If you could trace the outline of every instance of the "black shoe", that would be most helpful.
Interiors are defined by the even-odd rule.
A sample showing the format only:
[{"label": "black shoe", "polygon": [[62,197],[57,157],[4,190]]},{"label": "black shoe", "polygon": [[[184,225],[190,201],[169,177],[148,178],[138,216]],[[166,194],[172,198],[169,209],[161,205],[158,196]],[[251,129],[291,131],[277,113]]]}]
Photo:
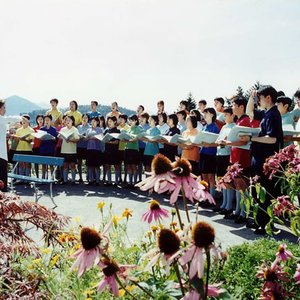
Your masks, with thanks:
[{"label": "black shoe", "polygon": [[257,229],[260,227],[253,221],[249,221],[248,219],[248,223],[247,221],[246,226],[248,228]]},{"label": "black shoe", "polygon": [[254,234],[261,235],[265,235],[266,234],[266,230],[263,228],[257,228],[254,232]]},{"label": "black shoe", "polygon": [[224,219],[233,220],[235,220],[238,216],[232,213],[228,214],[227,213],[224,217]]},{"label": "black shoe", "polygon": [[78,182],[79,183],[83,183],[83,179],[79,179]]},{"label": "black shoe", "polygon": [[240,216],[238,216],[235,220],[234,222],[237,224],[245,224],[247,222],[247,218]]},{"label": "black shoe", "polygon": [[220,215],[227,215],[232,213],[234,211],[232,210],[221,209],[219,212]]},{"label": "black shoe", "polygon": [[213,211],[216,212],[221,212],[219,211],[224,210],[220,207],[217,207],[213,208]]}]

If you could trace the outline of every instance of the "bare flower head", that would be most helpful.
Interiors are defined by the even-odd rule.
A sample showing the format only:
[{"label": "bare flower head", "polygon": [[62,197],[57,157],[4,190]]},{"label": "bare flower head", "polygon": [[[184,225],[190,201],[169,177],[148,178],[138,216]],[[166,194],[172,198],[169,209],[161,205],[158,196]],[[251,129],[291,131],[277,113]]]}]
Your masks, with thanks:
[{"label": "bare flower head", "polygon": [[101,238],[99,234],[96,230],[87,227],[83,227],[81,231],[81,241],[82,245],[85,250],[90,250],[94,248],[101,243]]},{"label": "bare flower head", "polygon": [[197,223],[193,226],[192,233],[192,238],[194,242],[195,245],[200,248],[207,248],[211,246],[214,241],[215,237],[215,230],[209,223],[201,221]]},{"label": "bare flower head", "polygon": [[152,162],[151,166],[152,172],[153,170],[156,175],[164,174],[172,170],[172,166],[171,162],[168,158],[161,154],[156,154]]},{"label": "bare flower head", "polygon": [[167,255],[171,255],[175,253],[179,250],[180,246],[180,240],[178,236],[172,230],[168,229],[162,229],[159,234],[158,237],[158,246],[161,252]]}]

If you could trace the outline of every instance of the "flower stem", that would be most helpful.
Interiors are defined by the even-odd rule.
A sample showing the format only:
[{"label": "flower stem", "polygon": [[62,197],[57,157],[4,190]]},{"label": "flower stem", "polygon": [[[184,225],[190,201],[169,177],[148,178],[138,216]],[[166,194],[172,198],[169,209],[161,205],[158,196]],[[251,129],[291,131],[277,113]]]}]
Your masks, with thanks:
[{"label": "flower stem", "polygon": [[210,255],[210,251],[207,247],[205,251],[206,252],[207,262],[206,279],[205,291],[205,295],[204,300],[206,300],[207,299],[208,291],[209,276],[210,270],[211,260]]},{"label": "flower stem", "polygon": [[143,291],[150,297],[153,299],[155,299],[155,297],[143,287],[141,285],[140,286],[138,282],[131,280],[132,283],[137,286]]},{"label": "flower stem", "polygon": [[185,292],[182,282],[180,273],[177,262],[176,260],[173,265],[178,279],[182,295],[183,295],[183,297],[185,296]]},{"label": "flower stem", "polygon": [[178,206],[178,205],[175,201],[175,207],[178,218],[178,219],[180,226],[181,230],[183,230],[183,225],[180,214]]},{"label": "flower stem", "polygon": [[182,197],[183,197],[184,207],[185,209],[188,222],[189,223],[190,223],[190,219],[188,210],[186,198],[185,193],[183,187],[181,187]]},{"label": "flower stem", "polygon": [[138,300],[137,299],[137,298],[128,291],[119,278],[115,273],[115,278],[118,283],[122,289],[124,289],[125,292],[132,297],[132,299]]}]

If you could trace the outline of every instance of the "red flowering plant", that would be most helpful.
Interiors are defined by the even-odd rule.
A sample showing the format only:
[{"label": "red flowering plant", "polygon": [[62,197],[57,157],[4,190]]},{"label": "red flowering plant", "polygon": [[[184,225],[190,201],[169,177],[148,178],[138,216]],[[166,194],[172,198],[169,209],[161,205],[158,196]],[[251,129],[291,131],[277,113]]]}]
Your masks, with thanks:
[{"label": "red flowering plant", "polygon": [[300,237],[300,210],[299,206],[300,200],[300,153],[296,146],[293,144],[288,146],[266,160],[263,168],[264,174],[269,176],[270,179],[274,178],[278,178],[277,184],[280,184],[282,196],[280,196],[272,200],[272,205],[268,209],[268,213],[272,220],[281,221],[287,221],[294,235]]}]

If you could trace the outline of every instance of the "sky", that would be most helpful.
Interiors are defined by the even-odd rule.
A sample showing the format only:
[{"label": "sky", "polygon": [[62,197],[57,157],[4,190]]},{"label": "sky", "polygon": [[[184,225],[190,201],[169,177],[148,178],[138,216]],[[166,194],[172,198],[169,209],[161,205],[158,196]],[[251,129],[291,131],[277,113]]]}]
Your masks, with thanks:
[{"label": "sky", "polygon": [[157,100],[165,100],[167,112],[176,110],[180,101],[186,98],[190,91],[196,100],[205,99],[211,103],[215,97],[231,97],[240,84],[246,91],[258,80],[264,84],[271,84],[277,89],[283,91],[291,97],[300,85],[300,2],[296,0],[193,0],[45,0],[0,0],[0,98],[5,98],[11,95],[18,95],[37,103],[48,103],[51,98],[58,98],[62,107],[66,107],[71,100],[76,100],[81,104],[89,104],[92,99],[102,104],[109,104],[115,100],[122,106],[134,109],[140,104],[144,105],[148,111],[155,112]]}]

